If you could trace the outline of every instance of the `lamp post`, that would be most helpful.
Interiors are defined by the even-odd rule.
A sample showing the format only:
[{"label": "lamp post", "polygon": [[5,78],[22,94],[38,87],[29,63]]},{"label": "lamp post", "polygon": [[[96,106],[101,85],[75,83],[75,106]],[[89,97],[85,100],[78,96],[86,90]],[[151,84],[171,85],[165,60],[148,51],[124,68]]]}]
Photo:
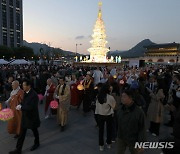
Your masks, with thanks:
[{"label": "lamp post", "polygon": [[76,57],[77,55],[77,49],[78,45],[83,45],[81,44],[76,44]]}]

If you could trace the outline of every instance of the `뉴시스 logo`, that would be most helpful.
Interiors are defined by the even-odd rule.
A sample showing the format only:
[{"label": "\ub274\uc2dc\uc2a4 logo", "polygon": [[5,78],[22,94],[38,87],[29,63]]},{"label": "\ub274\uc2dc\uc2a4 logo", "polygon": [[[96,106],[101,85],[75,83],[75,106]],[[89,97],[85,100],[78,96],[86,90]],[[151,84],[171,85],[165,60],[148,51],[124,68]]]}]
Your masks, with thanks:
[{"label": "\ub274\uc2dc\uc2a4 logo", "polygon": [[174,146],[174,142],[136,142],[135,144],[135,148],[152,149],[172,149]]}]

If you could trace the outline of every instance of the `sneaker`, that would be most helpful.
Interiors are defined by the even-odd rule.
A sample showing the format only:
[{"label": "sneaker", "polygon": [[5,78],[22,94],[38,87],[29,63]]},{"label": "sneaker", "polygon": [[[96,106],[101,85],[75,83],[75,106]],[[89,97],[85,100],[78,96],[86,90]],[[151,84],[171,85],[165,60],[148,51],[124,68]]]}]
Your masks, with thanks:
[{"label": "sneaker", "polygon": [[157,135],[154,133],[152,133],[152,136],[156,137]]},{"label": "sneaker", "polygon": [[110,149],[111,149],[111,144],[107,144],[107,148]]},{"label": "sneaker", "polygon": [[104,151],[104,146],[98,146],[100,147],[100,151]]},{"label": "sneaker", "polygon": [[45,115],[45,119],[48,119],[49,118],[48,114],[46,117]]}]

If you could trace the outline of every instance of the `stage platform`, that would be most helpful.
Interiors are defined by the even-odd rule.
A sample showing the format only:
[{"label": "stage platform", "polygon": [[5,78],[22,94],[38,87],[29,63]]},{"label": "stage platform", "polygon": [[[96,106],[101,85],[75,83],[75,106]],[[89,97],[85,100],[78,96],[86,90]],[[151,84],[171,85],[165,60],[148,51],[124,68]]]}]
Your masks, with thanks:
[{"label": "stage platform", "polygon": [[110,68],[117,67],[121,67],[124,65],[121,63],[99,63],[85,62],[74,62],[73,65],[74,66],[89,67],[106,67]]}]

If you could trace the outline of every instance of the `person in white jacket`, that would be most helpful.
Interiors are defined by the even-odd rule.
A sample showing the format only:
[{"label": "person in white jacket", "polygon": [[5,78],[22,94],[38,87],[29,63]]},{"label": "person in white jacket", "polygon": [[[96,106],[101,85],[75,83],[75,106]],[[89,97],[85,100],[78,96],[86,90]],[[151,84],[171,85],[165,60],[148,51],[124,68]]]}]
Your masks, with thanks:
[{"label": "person in white jacket", "polygon": [[109,95],[110,91],[110,86],[107,84],[105,84],[101,89],[97,97],[96,106],[95,114],[99,115],[98,116],[99,135],[99,141],[100,151],[103,151],[104,149],[104,126],[106,122],[107,132],[107,141],[106,139],[107,148],[111,148],[112,132],[112,123],[114,111],[115,105],[116,107],[116,102],[113,96]]}]

